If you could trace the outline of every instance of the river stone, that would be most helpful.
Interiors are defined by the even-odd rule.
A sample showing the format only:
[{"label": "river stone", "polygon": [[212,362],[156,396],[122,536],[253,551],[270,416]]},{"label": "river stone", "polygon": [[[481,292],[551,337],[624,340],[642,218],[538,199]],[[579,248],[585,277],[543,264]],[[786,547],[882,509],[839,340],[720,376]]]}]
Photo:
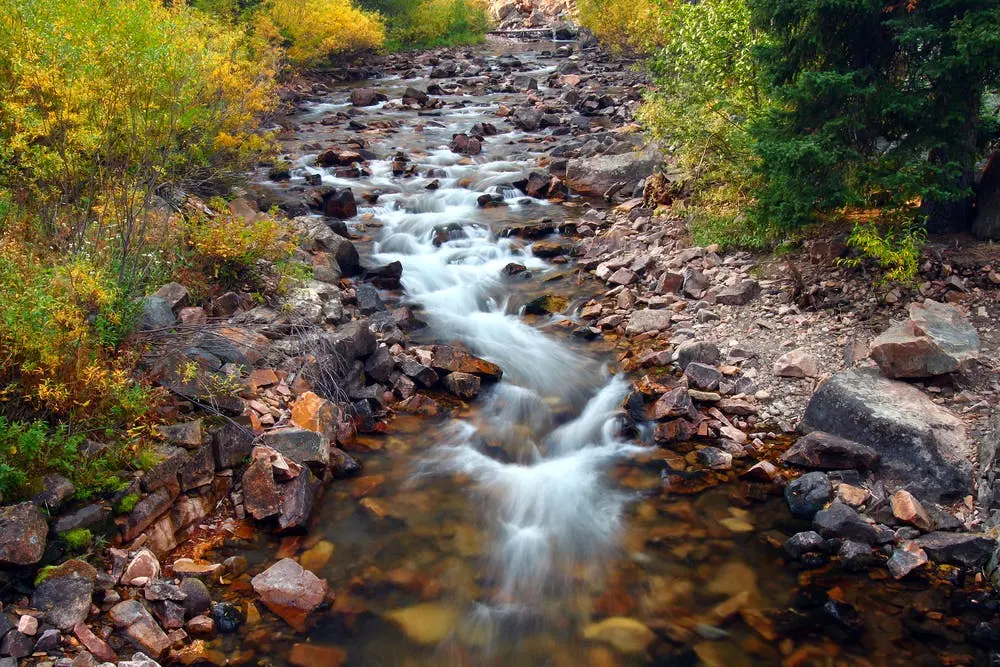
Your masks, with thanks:
[{"label": "river stone", "polygon": [[573,190],[580,193],[601,196],[611,188],[620,183],[625,183],[624,192],[630,192],[639,181],[651,175],[663,163],[663,154],[657,146],[649,146],[645,150],[614,155],[605,155],[593,157],[570,159],[567,165],[566,183]]},{"label": "river stone", "polygon": [[626,334],[638,334],[669,329],[672,317],[671,311],[667,310],[645,309],[632,312],[626,326]]},{"label": "river stone", "polygon": [[41,560],[47,541],[48,524],[40,509],[30,502],[0,508],[0,563],[15,565],[32,565]]},{"label": "river stone", "polygon": [[604,642],[610,644],[621,653],[632,654],[642,654],[653,640],[657,637],[649,628],[638,620],[626,617],[612,617],[583,627],[582,636],[587,640]]},{"label": "river stone", "polygon": [[781,456],[784,462],[807,468],[823,470],[867,470],[875,467],[879,460],[879,453],[865,445],[820,431],[815,431],[800,438]]},{"label": "river stone", "polygon": [[891,488],[904,486],[922,498],[932,501],[957,499],[965,495],[971,487],[972,461],[975,455],[974,447],[967,437],[963,422],[946,409],[934,403],[919,390],[903,383],[886,379],[875,369],[850,369],[834,375],[815,392],[808,405],[800,427],[806,433],[819,430],[868,446],[880,454],[881,463],[876,476]]},{"label": "river stone", "polygon": [[130,640],[144,651],[158,659],[170,648],[171,642],[146,608],[137,600],[127,600],[117,604],[109,610],[109,615],[116,626],[123,630]]},{"label": "river stone", "polygon": [[211,599],[209,591],[206,585],[199,579],[195,577],[187,577],[181,581],[180,590],[184,593],[185,597],[182,602],[187,617],[190,618],[203,614],[209,610],[211,606]]},{"label": "river stone", "polygon": [[938,531],[926,534],[914,540],[915,544],[924,550],[929,558],[939,563],[945,563],[970,568],[978,568],[986,564],[997,545],[995,540],[983,534],[975,533],[955,533]]},{"label": "river stone", "polygon": [[321,489],[320,481],[307,469],[295,478],[281,486],[280,493],[280,508],[278,520],[279,529],[283,531],[302,529],[306,528],[311,517],[316,500]]},{"label": "river stone", "polygon": [[901,579],[914,570],[922,566],[928,562],[927,554],[920,548],[911,543],[905,547],[895,549],[887,562],[887,567],[894,578]]},{"label": "river stone", "polygon": [[278,514],[280,507],[280,500],[278,488],[275,482],[271,464],[267,458],[257,458],[248,466],[243,475],[242,480],[244,504],[247,512],[256,519],[261,520]]},{"label": "river stone", "polygon": [[838,557],[843,568],[848,571],[853,572],[858,572],[866,570],[873,564],[875,560],[871,545],[861,542],[847,539],[843,541],[838,552]]},{"label": "river stone", "polygon": [[327,646],[310,643],[297,643],[292,646],[288,659],[289,663],[298,667],[341,667],[347,663],[348,655],[344,650],[333,646]]},{"label": "river stone", "polygon": [[266,606],[296,628],[305,628],[305,616],[324,601],[328,586],[326,581],[319,578],[313,573],[303,569],[300,564],[288,557],[276,563],[262,573],[252,578],[251,584]]},{"label": "river stone", "polygon": [[305,429],[294,427],[286,427],[267,432],[263,437],[263,443],[299,464],[304,465],[311,463],[326,466],[329,462],[329,440],[321,434]]},{"label": "river stone", "polygon": [[713,366],[697,362],[691,362],[686,367],[684,371],[684,375],[688,380],[691,386],[695,388],[707,391],[715,391],[719,389],[722,373]]},{"label": "river stone", "polygon": [[472,399],[479,394],[481,383],[480,377],[472,374],[459,372],[453,372],[444,377],[443,383],[446,389],[451,393],[463,399]]},{"label": "river stone", "polygon": [[821,535],[828,538],[845,538],[868,544],[876,544],[879,535],[873,525],[865,521],[858,512],[849,506],[839,501],[834,501],[829,507],[816,513],[813,523],[816,531]]},{"label": "river stone", "polygon": [[436,646],[450,635],[459,619],[459,611],[453,606],[437,603],[425,603],[391,611],[386,614],[386,618],[398,625],[405,635],[414,642],[427,646]]},{"label": "river stone", "polygon": [[14,629],[7,632],[0,642],[0,654],[9,656],[15,659],[25,658],[32,653],[34,645],[34,639],[18,630]]},{"label": "river stone", "polygon": [[95,579],[97,575],[95,568],[84,561],[72,559],[47,572],[47,577],[36,589],[32,596],[32,606],[45,613],[46,622],[62,630],[68,630],[86,619],[90,611]]},{"label": "river stone", "polygon": [[785,489],[785,498],[793,515],[805,518],[811,518],[829,502],[833,499],[834,494],[832,485],[827,475],[821,472],[811,472],[803,475],[789,483]]},{"label": "river stone", "polygon": [[956,307],[930,300],[920,303],[911,303],[909,307],[909,319],[891,327],[872,342],[870,355],[888,377],[897,378],[930,377],[950,373],[964,368],[979,356],[980,340],[977,332],[969,321]]}]

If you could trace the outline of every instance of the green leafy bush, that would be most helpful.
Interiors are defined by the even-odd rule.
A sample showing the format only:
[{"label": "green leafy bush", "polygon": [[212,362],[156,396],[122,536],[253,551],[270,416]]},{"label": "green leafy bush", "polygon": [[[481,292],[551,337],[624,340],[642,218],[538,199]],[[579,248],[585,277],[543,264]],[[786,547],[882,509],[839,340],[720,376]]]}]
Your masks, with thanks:
[{"label": "green leafy bush", "polygon": [[78,553],[84,551],[90,546],[93,541],[93,535],[89,529],[82,528],[78,528],[62,534],[62,538],[70,552]]},{"label": "green leafy bush", "polygon": [[368,10],[377,12],[385,18],[388,30],[386,45],[390,50],[471,44],[482,41],[484,35],[490,28],[487,0],[361,0],[360,5]]}]

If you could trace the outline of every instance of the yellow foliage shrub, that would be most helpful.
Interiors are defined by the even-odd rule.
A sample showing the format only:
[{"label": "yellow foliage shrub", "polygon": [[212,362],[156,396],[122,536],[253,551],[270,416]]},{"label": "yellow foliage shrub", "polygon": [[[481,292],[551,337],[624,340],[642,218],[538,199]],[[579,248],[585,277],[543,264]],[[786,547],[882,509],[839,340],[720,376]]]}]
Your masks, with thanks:
[{"label": "yellow foliage shrub", "polygon": [[257,33],[285,46],[288,59],[296,65],[313,65],[320,64],[334,54],[380,47],[385,39],[385,27],[381,18],[377,13],[363,11],[354,6],[350,0],[271,0],[266,9],[258,14],[256,25]]},{"label": "yellow foliage shrub", "polygon": [[413,3],[406,12],[395,17],[395,21],[390,23],[390,40],[396,48],[438,46],[471,43],[482,39],[483,34],[488,31],[490,26],[488,1],[484,0],[421,0]]},{"label": "yellow foliage shrub", "polygon": [[610,48],[615,49],[629,48],[642,52],[650,52],[665,42],[666,34],[662,21],[669,12],[674,0],[577,0],[577,8],[580,24],[589,29],[603,43]]},{"label": "yellow foliage shrub", "polygon": [[226,281],[242,280],[250,277],[257,262],[262,261],[274,262],[289,258],[295,247],[290,228],[281,221],[266,215],[250,222],[239,216],[228,214],[217,214],[211,217],[201,215],[190,222],[189,242],[198,262],[206,272]]},{"label": "yellow foliage shrub", "polygon": [[113,276],[84,258],[67,258],[55,267],[27,247],[8,238],[0,241],[0,349],[0,411],[6,402],[13,402],[66,421],[76,430],[115,429],[116,435],[139,436],[143,431],[150,411],[155,405],[151,393],[131,376],[134,358],[114,349],[129,329],[136,306],[124,297]]}]

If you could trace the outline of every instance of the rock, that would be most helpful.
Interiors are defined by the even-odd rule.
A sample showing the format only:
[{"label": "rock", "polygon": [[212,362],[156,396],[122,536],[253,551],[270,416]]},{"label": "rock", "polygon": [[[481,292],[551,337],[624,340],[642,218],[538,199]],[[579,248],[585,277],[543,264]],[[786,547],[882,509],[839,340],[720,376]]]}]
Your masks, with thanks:
[{"label": "rock", "polygon": [[859,572],[868,569],[875,561],[871,545],[865,543],[852,540],[844,540],[841,544],[838,555],[841,565],[845,570],[852,572]]},{"label": "rock", "polygon": [[191,421],[159,426],[158,431],[168,443],[179,445],[188,448],[196,448],[202,446],[203,440],[202,419],[197,419]]},{"label": "rock", "polygon": [[379,289],[394,290],[402,289],[401,280],[403,268],[401,262],[397,261],[393,261],[385,265],[365,270],[362,275],[362,279],[370,282]]},{"label": "rock", "polygon": [[618,269],[607,278],[607,282],[611,285],[621,285],[623,286],[632,284],[636,279],[636,273],[625,267],[622,267]]},{"label": "rock", "polygon": [[868,446],[820,431],[815,431],[800,438],[781,456],[784,462],[803,467],[822,470],[868,470],[876,467],[880,458],[878,452]]},{"label": "rock", "polygon": [[37,633],[39,624],[38,623],[38,619],[33,616],[25,614],[20,617],[17,626],[17,630],[23,634],[29,636],[33,636]]},{"label": "rock", "polygon": [[532,244],[531,251],[533,256],[546,259],[556,257],[570,253],[572,250],[572,246],[566,242],[555,240],[541,240]]},{"label": "rock", "polygon": [[656,331],[661,331],[669,329],[672,317],[672,313],[668,310],[643,309],[631,312],[626,329],[626,333],[630,335]]},{"label": "rock", "polygon": [[85,624],[79,623],[73,629],[73,634],[78,639],[85,649],[102,661],[109,662],[117,662],[118,657],[106,642],[93,633]]},{"label": "rock", "polygon": [[569,303],[565,297],[550,294],[540,296],[530,301],[525,305],[524,310],[525,314],[534,315],[541,315],[558,314],[568,309]]},{"label": "rock", "polygon": [[215,621],[211,617],[203,615],[199,615],[190,619],[185,625],[188,634],[194,637],[210,638],[216,635]]},{"label": "rock", "polygon": [[663,163],[663,155],[657,147],[651,145],[642,151],[625,153],[617,155],[607,155],[585,158],[575,158],[568,161],[566,173],[566,183],[573,190],[580,193],[601,196],[610,189],[620,183],[626,183],[625,190],[630,192],[639,181],[651,175]]},{"label": "rock", "polygon": [[47,542],[48,524],[40,509],[33,503],[25,502],[15,505],[7,506],[0,509],[0,557],[0,563],[11,565],[31,565],[41,561]]},{"label": "rock", "polygon": [[178,486],[172,493],[170,487],[163,487],[143,497],[135,506],[126,521],[123,537],[127,541],[132,540],[154,523],[157,519],[171,508],[175,494],[180,491]]},{"label": "rock", "polygon": [[338,647],[318,645],[311,643],[295,643],[292,648],[288,658],[289,663],[298,667],[342,667],[347,661],[347,653]]},{"label": "rock", "polygon": [[247,512],[257,520],[261,520],[278,514],[280,507],[280,500],[277,486],[270,461],[264,458],[258,458],[253,461],[244,472],[242,479],[244,503]]},{"label": "rock", "polygon": [[186,616],[190,618],[198,616],[208,612],[211,607],[211,598],[207,587],[202,581],[195,577],[187,577],[181,581],[180,590],[184,593],[185,597],[182,601]]},{"label": "rock", "polygon": [[321,482],[307,469],[306,471],[282,486],[281,491],[280,511],[278,519],[279,530],[286,531],[306,528],[311,517],[315,503],[321,489]]},{"label": "rock", "polygon": [[[345,220],[355,217],[358,213],[357,202],[352,190],[348,188],[331,188],[322,196],[322,213],[326,216],[340,220]],[[334,237],[328,237],[323,245],[334,254],[343,273],[347,275],[354,275],[348,271],[349,267],[340,263],[339,249],[344,248],[347,253],[344,241],[352,247],[349,240],[340,235]],[[354,260],[350,259],[347,263],[352,266]]]},{"label": "rock", "polygon": [[713,366],[697,362],[691,362],[685,367],[684,374],[688,380],[690,386],[707,391],[713,391],[718,390],[722,376],[721,372]]},{"label": "rock", "polygon": [[453,631],[460,617],[458,609],[448,605],[436,603],[425,603],[391,611],[386,614],[386,618],[396,624],[408,638],[417,643],[428,646],[435,646],[448,637]]},{"label": "rock", "polygon": [[691,267],[686,267],[683,273],[683,282],[681,290],[684,295],[690,298],[699,299],[703,296],[710,286],[710,279],[703,272],[696,270]]},{"label": "rock", "polygon": [[448,391],[457,396],[464,399],[471,399],[478,395],[480,389],[481,381],[478,376],[467,373],[454,372],[445,376],[443,380],[443,384]]},{"label": "rock", "polygon": [[740,479],[751,482],[758,483],[774,483],[777,479],[779,475],[777,468],[771,463],[766,461],[760,461],[752,466],[740,475]]},{"label": "rock", "polygon": [[408,85],[402,96],[402,100],[412,100],[421,105],[425,104],[430,100],[430,96],[425,92]]},{"label": "rock", "polygon": [[386,307],[377,290],[374,286],[366,284],[356,285],[355,291],[358,307],[361,313],[365,315],[370,315],[379,312],[385,311]]},{"label": "rock", "polygon": [[246,622],[246,618],[244,614],[232,604],[226,602],[222,602],[212,606],[211,612],[211,616],[219,633],[224,634],[232,634],[238,631],[239,627]]},{"label": "rock", "polygon": [[909,319],[903,323],[894,325],[872,342],[870,354],[887,377],[897,378],[930,377],[954,372],[966,367],[979,356],[980,340],[975,329],[968,320],[956,307],[930,300],[920,303],[912,303],[909,307]]},{"label": "rock", "polygon": [[306,616],[324,600],[327,590],[327,582],[319,578],[313,573],[303,569],[298,563],[289,558],[285,558],[251,579],[251,584],[266,606],[296,629],[305,627]]},{"label": "rock", "polygon": [[141,307],[137,322],[137,330],[144,331],[163,330],[168,329],[176,324],[176,318],[170,304],[166,299],[155,296],[146,296],[141,301]]},{"label": "rock", "polygon": [[687,389],[683,387],[676,387],[662,395],[653,405],[651,409],[651,418],[658,421],[674,418],[687,417],[693,420],[697,418],[697,411],[693,404]]},{"label": "rock", "polygon": [[515,126],[522,130],[529,132],[536,131],[540,125],[542,117],[542,112],[536,109],[529,107],[521,107],[516,109],[513,115],[513,122]]},{"label": "rock", "polygon": [[823,554],[826,550],[826,546],[824,538],[814,531],[804,531],[795,534],[784,542],[782,547],[785,553],[791,558],[795,560],[801,560],[808,554]]},{"label": "rock", "polygon": [[215,477],[215,462],[213,448],[209,445],[205,445],[193,453],[190,458],[178,471],[178,475],[181,491],[188,491],[211,484]]},{"label": "rock", "polygon": [[249,427],[236,423],[228,421],[213,434],[213,449],[218,469],[232,468],[242,463],[252,450],[254,438],[253,434]]},{"label": "rock", "polygon": [[42,483],[42,491],[35,496],[31,501],[38,505],[44,507],[53,512],[61,507],[64,502],[72,497],[76,490],[73,484],[63,476],[55,474],[43,476]]},{"label": "rock", "polygon": [[688,341],[680,344],[676,350],[677,364],[682,370],[686,369],[689,364],[693,362],[697,362],[709,365],[714,365],[719,361],[721,354],[717,345],[710,341],[699,340],[695,341]]},{"label": "rock", "polygon": [[929,562],[926,553],[912,542],[904,547],[895,549],[887,562],[887,566],[890,572],[895,579],[900,579],[904,577],[914,570]]},{"label": "rock", "polygon": [[865,521],[858,512],[849,506],[839,501],[834,501],[829,507],[816,513],[813,523],[816,531],[825,538],[845,538],[868,544],[875,544],[878,540],[878,535],[873,525]]},{"label": "rock", "polygon": [[479,376],[482,380],[499,381],[502,376],[502,371],[498,365],[463,351],[457,348],[444,345],[435,345],[430,348],[431,356],[431,367],[436,370],[441,371],[470,373]]},{"label": "rock", "polygon": [[811,518],[833,499],[833,488],[827,475],[821,472],[811,472],[803,475],[789,483],[784,492],[786,500],[793,515],[805,518]]},{"label": "rock", "polygon": [[100,525],[108,521],[112,515],[111,509],[100,503],[94,503],[57,519],[53,527],[53,532],[59,534],[80,528],[92,528]]},{"label": "rock", "polygon": [[604,642],[610,644],[619,652],[627,654],[639,654],[644,653],[647,647],[656,639],[656,635],[645,625],[637,620],[625,617],[611,617],[586,626],[582,630],[582,635],[585,640]]},{"label": "rock", "polygon": [[144,548],[135,553],[125,569],[121,578],[122,584],[131,585],[134,580],[139,579],[151,580],[159,577],[161,570],[160,563],[155,554],[149,549]]},{"label": "rock", "polygon": [[34,651],[39,652],[51,652],[56,650],[62,642],[62,635],[58,629],[49,629],[42,632],[35,644]]},{"label": "rock", "polygon": [[714,447],[705,447],[696,451],[696,459],[698,463],[708,468],[716,470],[728,470],[732,469],[732,465],[733,455]]},{"label": "rock", "polygon": [[725,305],[735,305],[740,306],[748,303],[759,296],[761,292],[760,284],[755,280],[750,279],[746,279],[734,286],[725,287],[716,295],[716,302]]},{"label": "rock", "polygon": [[971,533],[955,533],[938,531],[929,533],[918,538],[913,542],[919,547],[934,561],[973,569],[978,569],[986,564],[997,545],[995,540],[983,534]]},{"label": "rock", "polygon": [[37,587],[32,596],[32,606],[45,613],[46,622],[61,630],[69,630],[86,619],[90,611],[95,579],[97,574],[96,570],[86,562],[78,560],[69,560],[53,570],[48,571],[46,579]]},{"label": "rock", "polygon": [[891,509],[894,517],[902,522],[907,523],[925,532],[933,530],[934,524],[924,508],[914,496],[903,488],[893,494],[890,499]]},{"label": "rock", "polygon": [[160,287],[152,296],[160,298],[167,302],[172,311],[176,313],[190,305],[190,297],[188,289],[182,284],[175,282],[170,282]]},{"label": "rock", "polygon": [[0,655],[6,655],[16,659],[20,659],[28,657],[33,652],[34,640],[29,636],[16,629],[12,629],[0,641]]},{"label": "rock", "polygon": [[387,100],[386,96],[378,93],[372,88],[356,88],[351,92],[350,99],[353,106],[372,106],[377,104],[381,101]]},{"label": "rock", "polygon": [[322,435],[313,431],[295,427],[286,427],[267,432],[263,437],[264,443],[300,465],[318,464],[324,467],[329,464],[329,440]]},{"label": "rock", "polygon": [[863,505],[870,497],[870,493],[865,489],[845,483],[840,483],[836,489],[837,497],[843,502],[853,507],[857,508]]},{"label": "rock", "polygon": [[874,369],[850,369],[836,374],[823,384],[810,399],[800,427],[803,432],[822,431],[866,445],[880,454],[878,478],[890,487],[905,487],[927,500],[956,499],[965,495],[971,487],[972,461],[975,457],[974,447],[967,438],[963,422],[946,409],[936,404],[915,387],[884,378]]},{"label": "rock", "polygon": [[127,637],[135,644],[150,655],[158,659],[164,655],[171,646],[170,640],[143,605],[138,600],[127,600],[117,604],[109,610],[109,615],[117,627],[124,630]]},{"label": "rock", "polygon": [[794,378],[809,378],[816,377],[818,373],[817,364],[815,358],[802,348],[788,352],[774,362],[773,371],[776,376]]}]

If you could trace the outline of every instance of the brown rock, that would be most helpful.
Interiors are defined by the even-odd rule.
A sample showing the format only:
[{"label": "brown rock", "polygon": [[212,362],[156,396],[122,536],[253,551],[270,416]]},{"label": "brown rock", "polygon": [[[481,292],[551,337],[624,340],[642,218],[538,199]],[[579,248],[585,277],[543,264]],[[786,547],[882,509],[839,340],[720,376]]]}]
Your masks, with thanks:
[{"label": "brown rock", "polygon": [[123,537],[126,542],[134,539],[151,525],[163,514],[170,509],[174,498],[180,490],[179,485],[172,487],[163,487],[148,495],[138,502],[127,519]]},{"label": "brown rock", "polygon": [[653,404],[651,418],[660,421],[673,418],[686,417],[693,419],[697,419],[697,412],[686,388],[682,387],[677,387],[665,393]]},{"label": "brown rock", "polygon": [[135,553],[125,569],[121,579],[122,583],[128,585],[137,579],[144,579],[151,580],[159,577],[161,569],[160,562],[152,551],[144,548]]},{"label": "brown rock", "polygon": [[910,303],[908,320],[889,329],[873,341],[870,355],[889,378],[928,377],[950,373],[961,369],[979,357],[980,339],[975,329],[965,316],[954,306],[927,300],[922,303]]},{"label": "brown rock", "polygon": [[32,503],[26,502],[1,508],[0,511],[0,563],[15,565],[30,565],[40,561],[47,543],[48,524],[40,509]]},{"label": "brown rock", "polygon": [[841,483],[836,490],[837,497],[843,502],[848,505],[855,508],[862,506],[870,497],[870,493],[868,490],[845,483]]},{"label": "brown rock", "polygon": [[862,444],[820,431],[815,431],[798,439],[795,444],[782,455],[782,460],[787,463],[812,469],[827,470],[870,470],[877,466],[881,456],[874,449]]},{"label": "brown rock", "polygon": [[894,578],[901,579],[914,570],[922,566],[928,562],[928,558],[925,552],[918,546],[914,542],[909,542],[904,547],[895,549],[893,553],[887,562],[887,567]]},{"label": "brown rock", "polygon": [[213,619],[204,615],[199,615],[189,620],[186,625],[187,632],[193,637],[200,638],[212,638],[215,634],[215,623]]},{"label": "brown rock", "polygon": [[143,605],[138,600],[126,600],[115,605],[109,612],[110,617],[117,627],[123,630],[128,638],[151,657],[158,661],[168,651],[171,645],[170,640]]},{"label": "brown rock", "polygon": [[430,348],[431,354],[431,367],[436,370],[474,374],[485,380],[498,381],[502,375],[502,371],[498,365],[463,351],[457,348],[443,345],[435,345]]},{"label": "brown rock", "polygon": [[774,374],[780,377],[801,378],[809,378],[816,377],[818,373],[816,359],[805,350],[800,348],[789,352],[783,355],[775,361],[773,368]]},{"label": "brown rock", "polygon": [[306,616],[324,600],[328,586],[326,581],[319,578],[313,573],[303,569],[298,563],[289,558],[285,558],[251,579],[251,584],[266,606],[296,629],[302,631],[306,626]]},{"label": "brown rock", "polygon": [[263,458],[257,458],[249,465],[244,473],[242,480],[243,484],[244,504],[248,513],[252,515],[255,519],[260,520],[276,515],[280,509],[281,501],[270,461]]},{"label": "brown rock", "polygon": [[458,397],[466,399],[471,399],[478,395],[480,389],[481,381],[479,377],[469,373],[457,372],[453,372],[444,377],[443,382],[447,390]]},{"label": "brown rock", "polygon": [[335,439],[339,420],[337,407],[330,401],[319,396],[313,392],[307,391],[300,396],[292,405],[291,421],[295,426],[322,434],[329,439]]},{"label": "brown rock", "polygon": [[106,642],[93,633],[84,623],[78,623],[73,629],[73,633],[84,647],[88,651],[103,662],[110,662],[114,663],[118,661],[118,657]]}]

